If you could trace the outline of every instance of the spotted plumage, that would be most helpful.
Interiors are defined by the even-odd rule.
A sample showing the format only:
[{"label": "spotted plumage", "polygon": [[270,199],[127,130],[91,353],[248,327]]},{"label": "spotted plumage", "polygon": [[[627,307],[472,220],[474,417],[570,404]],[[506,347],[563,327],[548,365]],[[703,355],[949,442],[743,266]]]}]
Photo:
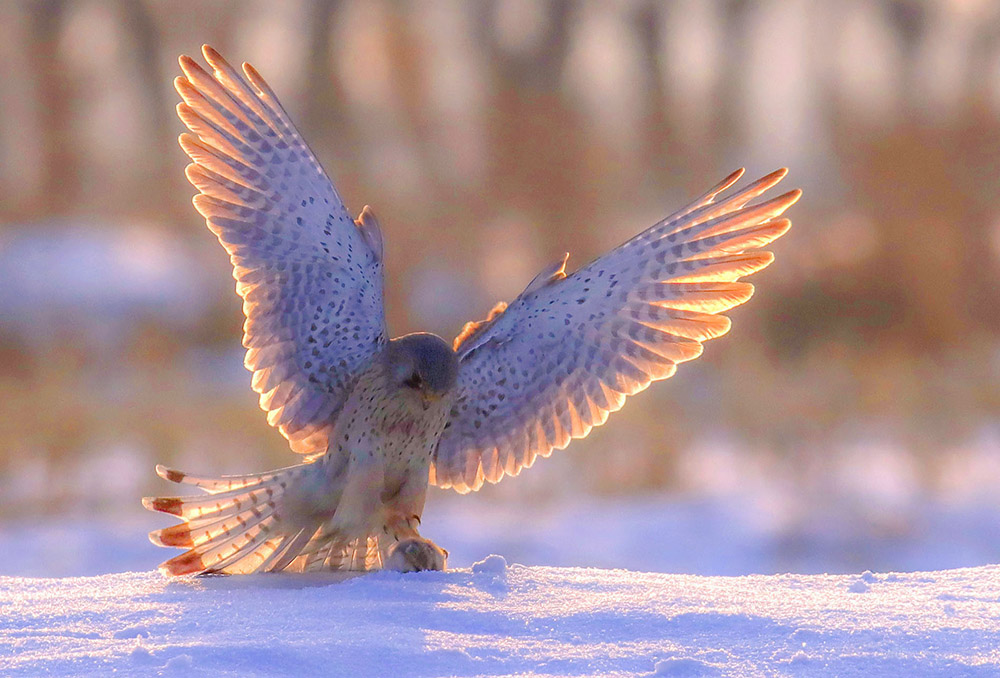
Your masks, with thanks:
[{"label": "spotted plumage", "polygon": [[261,76],[245,63],[242,76],[207,45],[203,52],[212,72],[181,56],[178,115],[191,132],[181,135],[180,144],[192,160],[186,175],[200,191],[193,203],[229,254],[246,318],[244,329],[245,362],[268,419],[306,462],[263,474],[206,478],[157,466],[157,473],[169,481],[200,487],[208,496],[146,498],[145,507],[180,517],[184,522],[152,532],[153,543],[188,550],[160,566],[168,574],[297,570],[444,569],[448,553],[418,534],[428,483],[467,492],[514,474],[601,424],[633,394],[674,373],[677,364],[700,356],[703,342],[728,332],[729,320],[720,313],[748,300],[754,287],[738,280],[771,264],[772,254],[757,250],[784,234],[791,224],[779,216],[800,197],[797,190],[751,205],[786,174],[781,169],[720,200],[716,198],[740,178],[739,170],[684,208],[608,253],[567,276],[567,255],[542,271],[512,303],[497,305],[483,322],[468,323],[451,346],[435,335],[419,333],[388,340],[383,311],[383,237],[377,220],[368,206],[353,220],[334,187]]}]

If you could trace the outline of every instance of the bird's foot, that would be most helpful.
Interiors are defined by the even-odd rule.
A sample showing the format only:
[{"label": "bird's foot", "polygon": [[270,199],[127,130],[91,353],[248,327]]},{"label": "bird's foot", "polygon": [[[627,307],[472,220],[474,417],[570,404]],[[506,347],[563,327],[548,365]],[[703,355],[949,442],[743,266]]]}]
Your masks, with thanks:
[{"label": "bird's foot", "polygon": [[418,531],[421,521],[420,516],[414,514],[410,515],[405,515],[401,513],[394,513],[389,516],[383,529],[386,534],[390,535],[399,542],[413,538],[420,538]]},{"label": "bird's foot", "polygon": [[387,560],[385,568],[402,572],[412,572],[428,570],[446,570],[448,553],[429,540],[419,537],[413,537],[401,540],[394,547]]}]

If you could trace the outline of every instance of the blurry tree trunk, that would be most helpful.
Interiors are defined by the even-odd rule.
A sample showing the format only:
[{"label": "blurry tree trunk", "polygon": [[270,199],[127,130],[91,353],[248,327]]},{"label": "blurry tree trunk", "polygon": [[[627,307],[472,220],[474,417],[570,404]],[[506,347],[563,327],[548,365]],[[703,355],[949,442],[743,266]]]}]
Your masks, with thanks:
[{"label": "blurry tree trunk", "polygon": [[36,193],[40,202],[38,212],[50,214],[62,212],[71,206],[79,190],[77,154],[71,134],[72,100],[70,88],[61,65],[58,53],[59,34],[65,17],[66,2],[62,0],[37,0],[31,13],[28,47],[31,62],[35,64],[38,82],[37,88],[39,128],[42,139],[40,146],[41,158],[40,190]]},{"label": "blurry tree trunk", "polygon": [[[207,41],[224,53],[233,45],[240,15],[249,11],[244,3],[177,2],[173,0],[142,0],[140,7],[135,7],[141,0],[120,0],[130,36],[135,35],[135,45],[140,53],[136,55],[143,81],[144,106],[148,106],[155,121],[154,135],[140,152],[158,156],[147,168],[143,178],[143,190],[150,192],[150,208],[159,211],[158,216],[182,228],[191,226],[196,216],[190,206],[191,186],[186,182],[182,169],[186,163],[185,156],[174,141],[183,128],[174,116],[174,107],[178,100],[169,84],[180,71],[175,65],[164,69],[163,63],[176,63],[177,53],[171,54],[171,59],[162,59],[165,48],[190,55],[201,62],[200,46]],[[147,31],[151,33],[147,36],[137,35]]]},{"label": "blurry tree trunk", "polygon": [[523,87],[531,87],[543,89],[558,89],[568,54],[573,4],[567,0],[540,0],[548,7],[543,36],[538,40],[536,49],[513,54],[504,53],[497,43],[495,33],[490,29],[496,10],[496,2],[482,5],[483,17],[481,24],[485,29],[481,41],[490,52],[491,62],[511,82],[518,83]]},{"label": "blurry tree trunk", "polygon": [[305,39],[308,44],[306,51],[305,77],[304,82],[308,94],[304,102],[303,121],[305,128],[328,137],[333,127],[340,126],[346,117],[341,115],[333,116],[340,111],[335,102],[344,100],[336,85],[331,56],[332,21],[334,13],[340,3],[339,0],[314,0],[309,4],[306,14]]},{"label": "blurry tree trunk", "polygon": [[[534,49],[513,53],[503,50],[492,32],[485,41],[496,84],[490,109],[490,156],[493,160],[491,185],[496,187],[490,196],[517,213],[522,212],[534,217],[538,240],[546,260],[554,259],[573,245],[581,262],[594,252],[592,230],[580,226],[592,222],[596,211],[595,192],[579,185],[591,178],[579,116],[562,91],[561,84],[568,57],[574,5],[566,0],[551,0],[547,5],[548,10],[542,36]],[[497,212],[498,205],[485,206],[487,212]]]},{"label": "blurry tree trunk", "polygon": [[[695,150],[686,145],[684,139],[677,139],[673,133],[676,121],[663,104],[666,99],[662,42],[663,28],[659,13],[666,10],[653,5],[645,5],[637,8],[631,25],[638,37],[643,73],[643,81],[648,84],[645,95],[649,101],[647,109],[653,118],[640,126],[648,135],[642,146],[643,162],[636,164],[639,171],[653,170],[661,177],[669,176],[671,172],[703,169],[692,165],[707,162],[707,154],[703,148],[691,153],[684,152]],[[685,157],[685,163],[674,162],[674,157]],[[642,177],[635,177],[638,182]],[[706,110],[705,115],[712,114]]]},{"label": "blurry tree trunk", "polygon": [[723,15],[724,21],[723,32],[725,39],[722,44],[724,53],[719,60],[722,72],[719,76],[719,125],[721,129],[739,129],[743,112],[743,103],[740,96],[744,88],[744,64],[747,54],[747,46],[746,27],[751,9],[747,4],[731,2]]},{"label": "blurry tree trunk", "polygon": [[182,180],[181,173],[174,170],[180,155],[174,144],[171,130],[173,125],[172,106],[165,94],[165,84],[168,76],[161,67],[161,40],[160,31],[146,3],[133,0],[120,0],[119,8],[126,30],[134,42],[135,61],[138,67],[147,130],[150,135],[143,150],[145,176],[136,177],[135,181],[149,183],[163,189],[150,192],[154,203],[148,206],[160,212],[180,207],[179,203],[170,197],[181,192]]}]

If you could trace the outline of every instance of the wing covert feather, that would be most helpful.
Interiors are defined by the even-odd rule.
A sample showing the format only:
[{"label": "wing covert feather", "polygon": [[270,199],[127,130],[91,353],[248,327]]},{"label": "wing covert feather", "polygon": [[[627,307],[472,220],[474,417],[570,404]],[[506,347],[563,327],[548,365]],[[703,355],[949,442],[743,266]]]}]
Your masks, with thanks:
[{"label": "wing covert feather", "polygon": [[469,326],[455,342],[460,359],[457,400],[434,457],[430,475],[431,483],[465,493],[531,466],[538,456],[547,456],[604,423],[630,397],[654,381],[672,377],[678,364],[700,356],[704,342],[728,332],[730,320],[719,314],[750,299],[754,286],[738,280],[771,264],[773,254],[758,250],[787,232],[791,222],[778,217],[802,195],[798,189],[753,205],[749,203],[779,182],[787,170],[778,170],[717,201],[716,197],[740,178],[741,169],[682,209],[570,275],[557,275],[540,285],[537,279],[505,309],[500,307],[484,322]]},{"label": "wing covert feather", "polygon": [[244,63],[243,76],[208,45],[202,49],[211,73],[187,56],[179,58],[184,75],[174,81],[182,100],[177,109],[179,117],[191,133],[181,134],[180,145],[193,162],[185,173],[199,192],[193,203],[231,257],[237,292],[243,297],[245,362],[270,424],[278,428],[296,452],[314,454],[325,453],[334,414],[340,409],[358,372],[385,343],[381,238],[376,221],[367,208],[355,223],[330,180],[269,87],[253,68]]}]

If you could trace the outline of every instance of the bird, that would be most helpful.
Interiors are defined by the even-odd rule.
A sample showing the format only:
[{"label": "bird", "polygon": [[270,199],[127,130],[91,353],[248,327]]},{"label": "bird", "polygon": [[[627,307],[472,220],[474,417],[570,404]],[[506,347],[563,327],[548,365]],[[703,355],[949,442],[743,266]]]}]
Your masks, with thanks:
[{"label": "bird", "polygon": [[187,129],[178,142],[191,161],[184,173],[198,191],[192,203],[229,255],[244,313],[245,365],[267,418],[303,462],[263,473],[214,477],[194,475],[157,465],[160,478],[201,489],[200,496],[144,497],[143,506],[183,521],[149,533],[152,543],[186,550],[159,566],[166,575],[328,571],[445,570],[449,552],[419,534],[420,522],[429,485],[467,493],[521,471],[601,425],[633,395],[674,374],[678,364],[699,357],[704,342],[727,333],[731,321],[721,313],[749,300],[755,288],[741,279],[770,265],[774,254],[760,249],[786,233],[792,223],[781,215],[801,197],[798,189],[767,199],[760,198],[788,173],[782,168],[732,192],[744,170],[737,170],[687,205],[572,273],[566,273],[568,253],[543,269],[511,303],[499,303],[480,321],[467,323],[452,343],[428,332],[389,338],[383,305],[384,243],[381,225],[369,205],[354,218],[269,85],[249,63],[235,68],[208,44],[201,50],[208,69],[189,56],[179,57],[177,113]]}]

